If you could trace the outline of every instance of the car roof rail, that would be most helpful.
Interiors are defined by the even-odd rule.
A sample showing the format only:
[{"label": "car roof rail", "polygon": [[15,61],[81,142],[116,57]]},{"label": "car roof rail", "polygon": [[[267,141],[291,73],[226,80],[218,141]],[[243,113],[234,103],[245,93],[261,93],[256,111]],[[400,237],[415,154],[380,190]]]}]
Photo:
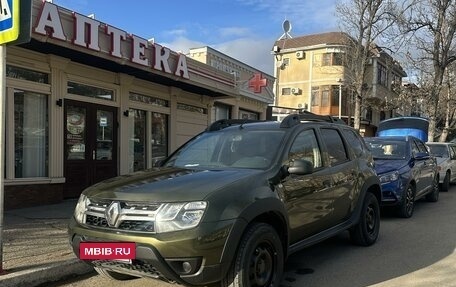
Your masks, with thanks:
[{"label": "car roof rail", "polygon": [[262,120],[242,119],[222,119],[214,122],[205,130],[210,131],[216,131],[235,125],[241,125],[246,123],[261,122],[265,122]]},{"label": "car roof rail", "polygon": [[346,125],[346,123],[341,119],[328,115],[320,115],[305,111],[304,112],[297,114],[291,114],[284,118],[281,123],[280,127],[283,128],[288,128],[301,123],[301,121],[327,122]]}]

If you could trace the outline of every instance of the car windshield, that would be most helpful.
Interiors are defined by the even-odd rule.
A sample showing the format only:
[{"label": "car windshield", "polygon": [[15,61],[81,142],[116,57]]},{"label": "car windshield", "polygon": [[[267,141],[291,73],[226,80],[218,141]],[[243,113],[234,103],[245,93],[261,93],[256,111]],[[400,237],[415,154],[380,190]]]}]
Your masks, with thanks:
[{"label": "car windshield", "polygon": [[203,133],[188,143],[183,147],[163,164],[167,167],[173,167],[206,169],[230,167],[231,168],[241,168],[264,169],[269,167],[275,158],[284,137],[284,131],[249,130],[243,129],[233,129],[214,132]]},{"label": "car windshield", "polygon": [[366,140],[366,142],[369,146],[372,153],[374,159],[404,159],[407,157],[406,152],[406,141],[397,141],[375,140]]},{"label": "car windshield", "polygon": [[433,145],[428,145],[430,152],[431,155],[437,157],[441,157],[448,158],[449,156],[447,147],[444,145],[439,145],[431,144]]}]

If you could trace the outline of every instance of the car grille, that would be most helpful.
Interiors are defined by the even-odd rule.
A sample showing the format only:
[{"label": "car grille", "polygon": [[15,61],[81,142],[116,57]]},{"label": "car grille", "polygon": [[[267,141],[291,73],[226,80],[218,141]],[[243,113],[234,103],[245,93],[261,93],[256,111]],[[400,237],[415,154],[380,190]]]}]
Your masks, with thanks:
[{"label": "car grille", "polygon": [[[161,205],[162,204],[150,203],[144,203],[104,200],[90,198],[85,213],[85,224],[89,226],[100,228],[118,229],[127,231],[148,232],[155,232],[155,220],[156,214]],[[112,204],[116,204],[116,209],[114,212],[110,212],[110,208]],[[109,219],[109,216],[114,217],[114,219]]]},{"label": "car grille", "polygon": [[95,267],[103,268],[108,270],[117,271],[121,273],[129,274],[135,276],[156,278],[157,279],[161,279],[172,283],[173,281],[168,279],[152,265],[138,260],[133,260],[132,263],[125,262],[112,260],[95,260],[91,262]]}]

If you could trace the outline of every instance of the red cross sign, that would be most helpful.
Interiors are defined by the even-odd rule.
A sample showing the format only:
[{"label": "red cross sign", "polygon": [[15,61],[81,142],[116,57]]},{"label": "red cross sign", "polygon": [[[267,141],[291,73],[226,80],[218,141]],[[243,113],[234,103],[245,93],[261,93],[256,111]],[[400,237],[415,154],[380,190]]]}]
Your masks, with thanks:
[{"label": "red cross sign", "polygon": [[267,85],[267,80],[266,78],[262,78],[262,74],[260,73],[256,73],[249,81],[249,88],[253,88],[254,93],[261,93],[261,91],[262,87],[266,87]]}]

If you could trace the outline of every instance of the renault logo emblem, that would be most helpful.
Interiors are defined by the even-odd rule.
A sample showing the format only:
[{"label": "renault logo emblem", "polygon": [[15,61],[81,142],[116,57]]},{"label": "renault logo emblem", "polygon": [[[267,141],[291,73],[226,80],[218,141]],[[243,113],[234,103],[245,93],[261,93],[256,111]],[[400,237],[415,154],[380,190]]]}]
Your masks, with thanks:
[{"label": "renault logo emblem", "polygon": [[112,227],[116,227],[116,224],[120,214],[121,208],[120,203],[115,201],[113,202],[112,202],[106,210],[105,213],[106,220],[108,224],[108,226]]}]

